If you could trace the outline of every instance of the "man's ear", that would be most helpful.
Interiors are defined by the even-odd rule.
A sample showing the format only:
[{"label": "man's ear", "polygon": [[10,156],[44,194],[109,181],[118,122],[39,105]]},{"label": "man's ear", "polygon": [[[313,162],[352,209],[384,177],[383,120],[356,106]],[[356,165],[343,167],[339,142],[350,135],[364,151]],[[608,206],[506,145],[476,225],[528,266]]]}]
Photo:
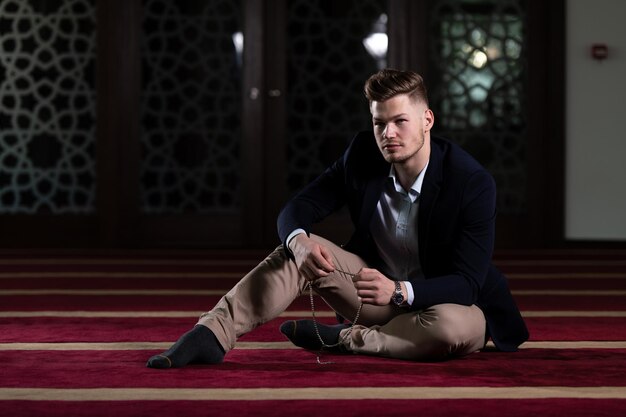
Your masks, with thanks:
[{"label": "man's ear", "polygon": [[427,132],[431,130],[434,125],[434,114],[431,109],[427,108],[424,112],[423,117],[423,123],[424,131]]}]

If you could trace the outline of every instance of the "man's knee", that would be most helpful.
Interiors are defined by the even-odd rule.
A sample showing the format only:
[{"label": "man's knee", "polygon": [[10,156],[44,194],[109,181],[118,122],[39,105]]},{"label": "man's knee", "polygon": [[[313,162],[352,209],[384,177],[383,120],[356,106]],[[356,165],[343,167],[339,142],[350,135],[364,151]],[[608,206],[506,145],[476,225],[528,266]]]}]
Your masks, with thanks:
[{"label": "man's knee", "polygon": [[419,322],[425,334],[429,348],[423,351],[429,359],[444,359],[451,356],[462,356],[473,352],[483,347],[486,326],[483,313],[475,306],[469,307],[452,304],[442,304],[430,308],[420,313]]}]

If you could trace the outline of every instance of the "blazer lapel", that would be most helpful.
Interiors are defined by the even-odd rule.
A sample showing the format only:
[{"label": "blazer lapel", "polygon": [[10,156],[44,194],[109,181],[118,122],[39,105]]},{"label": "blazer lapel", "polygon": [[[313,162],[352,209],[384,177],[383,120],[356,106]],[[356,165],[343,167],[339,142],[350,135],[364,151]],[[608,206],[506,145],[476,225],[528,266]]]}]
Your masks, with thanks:
[{"label": "blazer lapel", "polygon": [[431,140],[431,153],[428,167],[424,179],[420,195],[418,223],[418,237],[420,250],[428,245],[427,237],[429,236],[429,228],[431,216],[440,191],[440,184],[442,180],[442,152],[438,145]]},{"label": "blazer lapel", "polygon": [[388,176],[380,176],[367,183],[364,195],[362,208],[359,220],[359,229],[365,231],[369,231],[370,221],[383,189],[384,183],[387,177]]}]

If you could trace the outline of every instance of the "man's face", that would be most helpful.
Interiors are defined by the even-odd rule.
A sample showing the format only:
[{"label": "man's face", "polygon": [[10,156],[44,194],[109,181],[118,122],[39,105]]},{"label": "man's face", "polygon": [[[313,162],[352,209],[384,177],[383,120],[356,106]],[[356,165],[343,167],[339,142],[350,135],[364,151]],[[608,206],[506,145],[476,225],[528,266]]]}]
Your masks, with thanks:
[{"label": "man's face", "polygon": [[392,163],[403,163],[413,161],[424,145],[425,135],[430,129],[433,123],[432,113],[423,102],[411,100],[408,95],[398,95],[382,102],[372,101],[370,107],[373,123],[375,137],[379,148],[386,161]]}]

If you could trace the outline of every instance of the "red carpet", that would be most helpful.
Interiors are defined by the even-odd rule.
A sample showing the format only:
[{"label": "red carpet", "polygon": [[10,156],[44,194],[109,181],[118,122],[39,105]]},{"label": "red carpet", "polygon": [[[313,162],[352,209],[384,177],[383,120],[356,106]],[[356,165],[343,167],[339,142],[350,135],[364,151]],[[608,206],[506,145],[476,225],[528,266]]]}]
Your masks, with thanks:
[{"label": "red carpet", "polygon": [[3,385],[16,388],[136,388],[284,388],[337,387],[475,387],[562,386],[566,382],[566,387],[623,386],[626,366],[626,349],[527,349],[514,356],[493,352],[477,354],[470,358],[440,363],[419,363],[355,356],[324,355],[324,359],[336,361],[332,364],[321,366],[316,363],[314,354],[305,351],[290,349],[237,349],[230,353],[227,362],[219,366],[197,366],[164,374],[144,367],[144,355],[160,353],[156,350],[94,350],[84,351],[67,351],[45,350],[3,352],[3,363],[11,365],[3,371]]},{"label": "red carpet", "polygon": [[[281,318],[275,319],[242,338],[237,349],[229,353],[224,364],[217,366],[197,366],[163,372],[145,368],[147,357],[161,351],[194,324],[198,314],[210,308],[225,290],[263,256],[254,252],[108,254],[37,254],[0,257],[0,351],[2,362],[0,377],[0,416],[298,416],[528,416],[626,416],[626,252],[554,251],[550,252],[509,252],[497,254],[496,263],[510,277],[510,285],[531,331],[531,338],[518,353],[481,352],[462,359],[439,363],[418,363],[353,355],[324,355],[334,364],[318,365],[314,354],[292,347],[277,330],[285,318],[310,317],[308,298],[297,300]],[[332,314],[319,301],[320,321],[333,322]]]},{"label": "red carpet", "polygon": [[[418,415],[433,417],[458,416],[469,417],[483,417],[496,410],[501,415],[535,416],[548,417],[579,416],[612,417],[626,415],[626,400],[614,400],[610,408],[605,408],[606,400],[598,399],[570,399],[552,398],[535,400],[511,400],[485,399],[404,401],[390,400],[358,400],[358,408],[367,412],[360,414],[354,413],[354,401],[340,400],[224,401],[135,401],[129,402],[93,401],[88,404],[89,417],[126,416],[178,416],[195,417],[218,416],[248,416],[293,415],[295,409],[298,417],[341,416],[377,416],[404,417]],[[85,403],[70,401],[37,401],[33,402],[15,401],[0,402],[0,414],[15,417],[46,416],[51,415],[76,416],[85,416]],[[409,410],[420,410],[412,414]]]},{"label": "red carpet", "polygon": [[[190,326],[194,319],[192,314],[185,318],[169,318],[165,317],[153,318],[112,318],[56,317],[52,320],[43,320],[39,317],[7,318],[0,318],[3,342],[35,342],[60,343],[69,341],[78,342],[132,342],[136,341],[159,342],[166,340],[175,340],[183,329]],[[533,330],[531,340],[574,341],[578,340],[595,341],[626,341],[626,320],[622,317],[531,317],[526,319],[527,325]],[[274,320],[244,336],[240,341],[286,341],[277,329],[283,320],[297,318],[287,314],[283,317]],[[331,324],[335,322],[333,318],[321,317],[319,321]],[[553,329],[559,329],[558,333]]]}]

